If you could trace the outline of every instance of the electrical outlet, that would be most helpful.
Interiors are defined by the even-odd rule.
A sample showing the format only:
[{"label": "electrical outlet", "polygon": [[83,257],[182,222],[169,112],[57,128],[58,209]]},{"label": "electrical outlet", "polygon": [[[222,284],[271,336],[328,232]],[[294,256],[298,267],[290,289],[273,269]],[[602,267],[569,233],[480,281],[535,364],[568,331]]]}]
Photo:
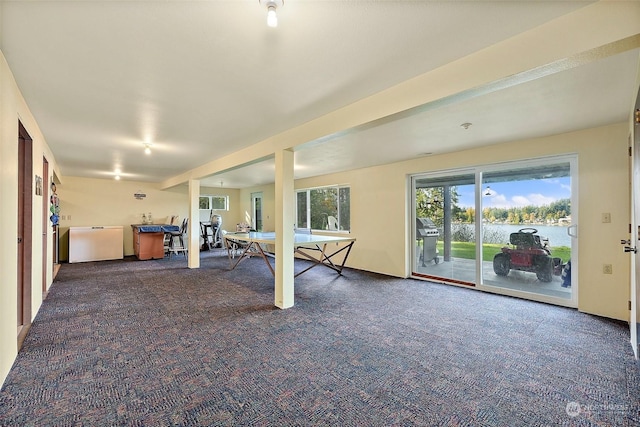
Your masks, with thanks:
[{"label": "electrical outlet", "polygon": [[603,264],[603,274],[612,274],[612,264]]}]

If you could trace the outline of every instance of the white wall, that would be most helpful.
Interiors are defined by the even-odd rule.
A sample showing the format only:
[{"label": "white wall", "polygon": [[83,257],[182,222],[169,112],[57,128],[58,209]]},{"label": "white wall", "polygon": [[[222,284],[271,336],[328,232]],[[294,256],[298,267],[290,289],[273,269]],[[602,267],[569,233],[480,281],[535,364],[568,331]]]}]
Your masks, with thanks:
[{"label": "white wall", "polygon": [[[42,158],[46,157],[49,164],[49,182],[52,182],[54,174],[58,176],[58,166],[18,88],[14,78],[2,53],[0,51],[0,201],[0,224],[2,224],[4,238],[0,240],[0,383],[3,382],[17,354],[17,243],[15,239],[18,233],[18,223],[17,219],[18,203],[18,121],[22,123],[32,139],[33,157],[33,176],[27,178],[34,182],[35,175],[43,177]],[[49,287],[52,281],[52,263],[42,266],[42,235],[43,231],[42,218],[43,205],[48,206],[49,201],[31,192],[31,202],[33,208],[31,254],[32,259],[31,314],[34,318],[42,302],[43,294],[43,269],[46,270],[45,287]],[[47,259],[52,260],[52,228],[47,226],[45,230],[47,237]]]}]

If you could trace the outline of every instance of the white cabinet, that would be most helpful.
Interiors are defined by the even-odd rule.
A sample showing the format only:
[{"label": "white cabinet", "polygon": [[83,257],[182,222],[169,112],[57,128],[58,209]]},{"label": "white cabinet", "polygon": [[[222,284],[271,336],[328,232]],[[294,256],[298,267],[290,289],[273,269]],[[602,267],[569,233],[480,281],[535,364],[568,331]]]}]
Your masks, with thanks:
[{"label": "white cabinet", "polygon": [[123,259],[123,226],[93,226],[91,227],[70,227],[69,232],[69,263],[118,259]]}]

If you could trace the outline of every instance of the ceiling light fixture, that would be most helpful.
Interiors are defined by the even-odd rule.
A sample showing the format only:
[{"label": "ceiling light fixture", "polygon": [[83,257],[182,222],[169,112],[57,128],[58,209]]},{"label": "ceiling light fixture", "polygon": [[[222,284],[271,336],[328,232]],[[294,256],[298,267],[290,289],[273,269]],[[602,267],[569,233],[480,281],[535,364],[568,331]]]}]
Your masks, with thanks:
[{"label": "ceiling light fixture", "polygon": [[277,8],[284,6],[284,0],[259,0],[259,3],[267,8],[267,25],[273,28],[277,27],[278,23],[276,12]]},{"label": "ceiling light fixture", "polygon": [[151,153],[151,148],[150,150],[151,143],[147,142],[145,142],[144,145],[144,152],[146,155],[150,155]]},{"label": "ceiling light fixture", "polygon": [[473,123],[466,122],[460,125],[460,126],[464,128],[466,131],[472,124]]}]

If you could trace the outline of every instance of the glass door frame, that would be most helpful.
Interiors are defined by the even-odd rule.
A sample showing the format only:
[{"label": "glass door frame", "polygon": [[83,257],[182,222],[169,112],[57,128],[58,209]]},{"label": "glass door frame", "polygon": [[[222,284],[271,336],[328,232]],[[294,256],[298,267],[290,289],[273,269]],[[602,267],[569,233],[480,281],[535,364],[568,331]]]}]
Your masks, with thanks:
[{"label": "glass door frame", "polygon": [[[457,186],[459,183],[460,178],[467,176],[472,177],[474,181],[477,179],[476,168],[467,168],[455,169],[414,174],[409,177],[409,187],[411,209],[409,213],[410,231],[409,242],[411,242],[409,250],[411,257],[409,264],[411,276],[416,278],[449,284],[458,285],[465,287],[475,287],[476,283],[461,278],[449,277],[440,277],[419,272],[417,262],[419,255],[417,252],[416,237],[417,233],[416,226],[416,212],[417,208],[416,203],[417,198],[416,189],[416,181],[425,178],[442,181],[446,181],[449,178],[456,178],[458,184],[453,184],[449,183],[448,186]],[[440,255],[445,262],[447,261],[446,248],[444,253]],[[439,238],[446,240],[446,232]],[[442,197],[446,200],[446,196]],[[470,186],[472,184],[465,184]]]},{"label": "glass door frame", "polygon": [[[464,174],[475,174],[475,229],[476,241],[481,243],[476,245],[476,267],[475,288],[488,292],[506,295],[568,307],[578,307],[578,281],[578,264],[579,260],[577,234],[579,221],[578,178],[578,154],[566,154],[532,159],[515,160],[466,168],[453,169],[415,174],[410,175],[408,180],[410,200],[408,236],[410,258],[408,262],[410,276],[419,279],[426,279],[415,274],[417,270],[417,251],[415,242],[416,230],[416,179],[428,177],[433,178],[444,178],[448,176]],[[517,168],[533,168],[551,163],[569,163],[571,184],[571,212],[573,233],[568,233],[571,237],[571,297],[567,299],[534,293],[508,289],[485,284],[482,277],[482,254],[483,230],[482,216],[483,212],[482,197],[482,179],[484,173]],[[428,280],[469,288],[471,286],[458,284],[454,281],[429,279]]]}]

